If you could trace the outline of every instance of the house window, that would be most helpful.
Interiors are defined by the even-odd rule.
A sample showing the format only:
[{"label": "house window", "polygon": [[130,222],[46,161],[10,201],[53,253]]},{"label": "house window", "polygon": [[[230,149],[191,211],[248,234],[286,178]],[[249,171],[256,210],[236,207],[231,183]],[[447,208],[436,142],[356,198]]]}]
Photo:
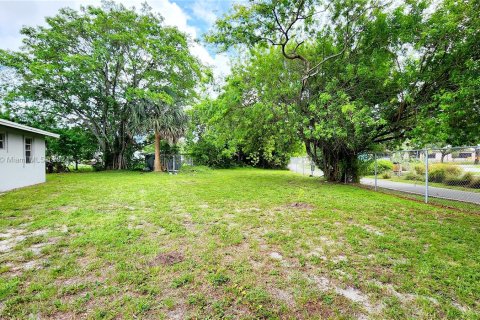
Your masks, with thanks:
[{"label": "house window", "polygon": [[436,153],[429,153],[428,156],[429,159],[436,159]]},{"label": "house window", "polygon": [[32,149],[33,139],[31,138],[25,138],[25,163],[31,163],[32,161]]},{"label": "house window", "polygon": [[6,147],[6,142],[5,137],[6,137],[5,133],[0,133],[0,149],[5,149]]},{"label": "house window", "polygon": [[460,153],[459,154],[459,158],[466,159],[471,157],[472,155],[473,154],[469,152],[469,153],[462,152]]}]

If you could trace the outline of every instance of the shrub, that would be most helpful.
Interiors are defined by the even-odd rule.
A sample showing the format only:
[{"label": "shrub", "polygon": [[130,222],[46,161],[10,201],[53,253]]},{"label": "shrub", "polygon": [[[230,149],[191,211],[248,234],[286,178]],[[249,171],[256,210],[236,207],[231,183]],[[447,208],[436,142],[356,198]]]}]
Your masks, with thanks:
[{"label": "shrub", "polygon": [[477,178],[472,179],[472,180],[469,184],[470,189],[471,188],[480,189],[480,178],[477,177]]},{"label": "shrub", "polygon": [[425,181],[425,180],[424,176],[415,172],[409,172],[409,173],[405,175],[405,179],[407,180],[420,181]]},{"label": "shrub", "polygon": [[414,171],[419,175],[425,175],[425,165],[421,164],[416,164],[414,168]]},{"label": "shrub", "polygon": [[466,182],[467,183],[469,184],[470,183],[474,180],[475,180],[475,177],[472,172],[467,172],[463,177],[463,178]]},{"label": "shrub", "polygon": [[430,167],[429,168],[429,181],[441,183],[445,180],[448,175],[449,178],[461,176],[460,175],[464,172],[463,171],[460,167],[454,165],[440,164],[435,164]]},{"label": "shrub", "polygon": [[464,180],[464,177],[453,176],[447,175],[444,180],[443,182],[447,185],[452,186],[466,186],[470,183],[469,182]]},{"label": "shrub", "polygon": [[472,182],[475,178],[471,172],[468,172],[462,176],[448,175],[446,177],[444,181],[445,184],[453,186],[463,186],[468,187]]},{"label": "shrub", "polygon": [[[384,159],[381,159],[377,160],[377,173],[380,174],[393,170],[393,163],[389,160]],[[374,175],[375,173],[375,162],[373,161],[368,165],[367,174],[370,175]]]},{"label": "shrub", "polygon": [[392,172],[390,171],[386,171],[388,172],[384,172],[382,176],[383,179],[388,179],[392,178]]},{"label": "shrub", "polygon": [[187,174],[206,173],[212,170],[209,167],[205,166],[196,166],[184,165],[180,168],[179,172],[183,174]]}]

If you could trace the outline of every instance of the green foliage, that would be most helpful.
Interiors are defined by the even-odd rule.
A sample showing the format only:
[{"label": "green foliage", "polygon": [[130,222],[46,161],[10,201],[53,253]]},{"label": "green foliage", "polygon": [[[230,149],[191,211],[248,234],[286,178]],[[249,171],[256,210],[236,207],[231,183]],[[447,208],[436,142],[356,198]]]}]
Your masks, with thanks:
[{"label": "green foliage", "polygon": [[[393,169],[393,164],[390,160],[384,159],[378,159],[377,162],[377,173],[380,174],[384,173],[388,171],[392,171]],[[375,174],[375,162],[373,161],[374,162],[370,162],[368,166],[368,170],[366,174],[370,175]]]},{"label": "green foliage", "polygon": [[425,165],[423,164],[416,164],[414,167],[414,171],[419,175],[425,175]]},{"label": "green foliage", "polygon": [[471,188],[480,189],[480,177],[476,177],[478,178],[474,178],[469,184],[470,189]]},{"label": "green foliage", "polygon": [[[409,135],[414,136],[418,115],[423,115],[422,120],[437,121],[438,117],[448,113],[442,105],[449,105],[454,111],[458,125],[463,125],[466,115],[461,106],[467,104],[473,119],[468,125],[477,123],[478,107],[474,93],[478,91],[478,50],[468,48],[478,48],[478,21],[476,15],[478,4],[446,0],[438,5],[432,16],[425,13],[430,3],[424,1],[383,4],[373,1],[339,1],[325,2],[317,0],[293,1],[262,0],[238,5],[225,16],[217,21],[214,29],[206,38],[224,49],[243,44],[250,50],[242,66],[243,75],[238,85],[246,89],[234,97],[244,106],[260,103],[265,106],[280,106],[280,116],[272,110],[271,115],[278,123],[289,122],[305,145],[308,153],[331,181],[358,181],[361,166],[357,159],[359,153],[375,149],[381,143],[397,144]],[[477,127],[468,132],[478,138]],[[460,72],[468,68],[467,76],[463,77]],[[463,83],[468,90],[462,93]],[[450,73],[450,66],[455,70],[455,74]]]},{"label": "green foliage", "polygon": [[425,176],[415,172],[410,172],[406,174],[405,177],[406,180],[419,181],[425,181]]},{"label": "green foliage", "polygon": [[447,177],[458,177],[463,173],[463,169],[461,167],[453,165],[443,164],[434,164],[430,166],[429,167],[429,180],[433,182],[437,182],[439,183],[444,182],[444,181]]},{"label": "green foliage", "polygon": [[[162,140],[160,146],[160,150],[162,154],[179,154],[180,152],[180,147],[176,144],[171,144],[167,141],[166,140]],[[147,144],[143,147],[142,151],[145,153],[154,153],[155,150],[154,143],[151,141],[155,138],[152,136],[148,136],[146,142]]]},{"label": "green foliage", "polygon": [[80,162],[84,160],[89,160],[93,158],[95,152],[98,151],[97,141],[94,135],[82,128],[76,127],[72,128],[68,128],[55,130],[60,135],[60,139],[48,138],[47,143],[47,155],[50,159],[71,162],[75,162],[75,169],[77,169]]},{"label": "green foliage", "polygon": [[219,271],[210,275],[209,276],[210,282],[215,286],[220,286],[226,284],[230,279],[228,275],[221,271]]},{"label": "green foliage", "polygon": [[172,287],[175,288],[179,288],[184,286],[192,282],[193,282],[193,275],[188,273],[176,278],[172,281]]},{"label": "green foliage", "polygon": [[462,1],[444,0],[438,6],[426,23],[428,28],[419,39],[419,47],[429,48],[424,60],[430,64],[430,68],[423,68],[423,72],[418,74],[417,82],[431,82],[434,78],[436,82],[432,89],[437,89],[431,98],[421,102],[424,106],[421,110],[420,118],[421,124],[412,131],[413,137],[422,144],[429,143],[435,143],[442,146],[451,145],[459,146],[477,144],[480,133],[480,116],[478,98],[480,91],[480,31],[480,20],[478,16],[480,5],[478,1]]},{"label": "green foliage", "polygon": [[382,175],[382,178],[385,179],[391,179],[392,177],[392,172],[390,171],[386,171],[388,172],[384,172]]},{"label": "green foliage", "polygon": [[[11,109],[19,113],[25,108],[25,102],[31,102],[26,106],[34,105],[51,114],[55,114],[89,130],[96,138],[103,155],[106,168],[126,169],[128,162],[128,155],[135,144],[134,135],[139,127],[135,121],[138,107],[169,105],[193,94],[193,87],[198,83],[201,67],[197,59],[190,54],[188,37],[175,28],[164,26],[162,17],[154,13],[145,5],[139,12],[112,2],[103,2],[101,7],[87,6],[78,11],[68,8],[61,9],[55,16],[46,19],[46,27],[24,27],[21,31],[24,38],[21,51],[15,52],[0,50],[0,64],[8,67],[16,73],[18,85],[1,83],[7,93],[4,99]],[[159,117],[148,110],[153,119]]]},{"label": "green foliage", "polygon": [[198,174],[207,173],[211,171],[211,170],[209,167],[205,166],[201,166],[197,165],[193,166],[187,165],[182,165],[182,166],[179,172],[182,174]]},{"label": "green foliage", "polygon": [[462,179],[469,184],[474,180],[475,180],[475,175],[471,172],[467,172],[463,175]]},{"label": "green foliage", "polygon": [[187,138],[187,151],[194,157],[195,163],[224,168],[239,165],[249,165],[267,168],[285,168],[291,156],[301,148],[300,144],[293,127],[285,123],[277,122],[277,114],[281,117],[281,106],[267,105],[256,101],[252,98],[249,102],[244,101],[239,98],[250,94],[243,85],[245,73],[237,69],[228,80],[223,92],[215,101],[205,100],[194,108],[191,112],[192,123]]},{"label": "green foliage", "polygon": [[449,174],[445,176],[444,182],[446,185],[455,186],[461,186],[468,187],[472,181],[474,176],[470,174],[472,173],[468,173],[462,176],[453,175]]}]

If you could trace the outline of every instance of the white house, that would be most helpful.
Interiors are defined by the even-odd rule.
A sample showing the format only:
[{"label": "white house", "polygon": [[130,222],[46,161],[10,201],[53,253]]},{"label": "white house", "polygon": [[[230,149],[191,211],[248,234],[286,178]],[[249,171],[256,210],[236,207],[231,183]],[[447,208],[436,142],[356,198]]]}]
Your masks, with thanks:
[{"label": "white house", "polygon": [[0,192],[31,185],[42,183],[46,181],[45,158],[45,136],[59,138],[59,135],[38,129],[19,124],[6,120],[0,119]]}]

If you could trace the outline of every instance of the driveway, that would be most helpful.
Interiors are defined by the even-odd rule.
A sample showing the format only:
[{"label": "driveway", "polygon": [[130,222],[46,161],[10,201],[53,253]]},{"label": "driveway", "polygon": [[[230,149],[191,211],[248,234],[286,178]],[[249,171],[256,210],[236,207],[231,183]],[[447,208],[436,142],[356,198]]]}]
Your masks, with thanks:
[{"label": "driveway", "polygon": [[[428,192],[430,197],[440,198],[459,201],[480,204],[480,193],[471,192],[451,189],[435,187],[429,187]],[[378,187],[388,189],[409,193],[421,195],[425,195],[425,186],[423,183],[419,184],[415,184],[396,182],[380,179],[379,178],[377,183]],[[361,184],[371,186],[375,186],[375,180],[370,178],[361,178]]]}]

